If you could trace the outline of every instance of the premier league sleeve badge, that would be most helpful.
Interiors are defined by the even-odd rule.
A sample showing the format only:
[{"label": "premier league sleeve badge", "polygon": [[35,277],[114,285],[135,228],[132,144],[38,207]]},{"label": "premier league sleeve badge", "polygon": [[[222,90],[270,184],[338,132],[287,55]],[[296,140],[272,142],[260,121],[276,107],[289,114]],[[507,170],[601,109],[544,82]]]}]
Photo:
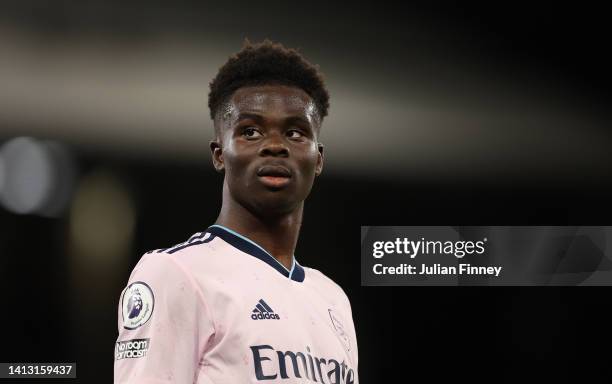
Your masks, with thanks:
[{"label": "premier league sleeve badge", "polygon": [[125,329],[132,330],[137,328],[146,323],[150,318],[153,312],[154,306],[154,296],[151,288],[144,282],[137,281],[131,284],[124,290],[121,301],[123,320],[123,326]]}]

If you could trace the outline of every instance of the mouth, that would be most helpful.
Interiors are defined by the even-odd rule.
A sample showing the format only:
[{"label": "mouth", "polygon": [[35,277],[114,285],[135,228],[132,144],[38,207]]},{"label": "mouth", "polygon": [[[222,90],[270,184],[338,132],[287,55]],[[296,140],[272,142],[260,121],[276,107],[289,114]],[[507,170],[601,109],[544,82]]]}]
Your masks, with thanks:
[{"label": "mouth", "polygon": [[260,167],[257,171],[257,175],[260,181],[266,186],[274,189],[278,189],[284,187],[289,184],[291,179],[292,175],[289,169],[283,166],[277,165],[267,165]]}]

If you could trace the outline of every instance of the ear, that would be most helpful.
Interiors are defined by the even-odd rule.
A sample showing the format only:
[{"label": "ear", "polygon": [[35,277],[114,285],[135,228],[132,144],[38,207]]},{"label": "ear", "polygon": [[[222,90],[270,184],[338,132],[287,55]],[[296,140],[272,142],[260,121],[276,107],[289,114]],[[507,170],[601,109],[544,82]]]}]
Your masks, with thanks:
[{"label": "ear", "polygon": [[223,157],[222,148],[220,142],[214,140],[209,143],[210,147],[212,158],[213,165],[216,171],[220,173],[223,173],[224,169],[224,161]]},{"label": "ear", "polygon": [[315,171],[315,175],[318,176],[322,173],[324,158],[323,154],[324,150],[324,147],[322,143],[317,143],[318,149],[318,155],[316,167]]}]

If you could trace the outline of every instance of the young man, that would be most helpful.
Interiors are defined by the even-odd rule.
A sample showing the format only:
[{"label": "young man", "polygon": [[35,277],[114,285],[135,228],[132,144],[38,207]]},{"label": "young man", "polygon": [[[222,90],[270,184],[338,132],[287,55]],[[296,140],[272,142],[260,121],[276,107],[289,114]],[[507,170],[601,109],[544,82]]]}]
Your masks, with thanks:
[{"label": "young man", "polygon": [[254,45],[249,43],[223,66],[211,84],[209,105],[216,136],[210,145],[215,169],[224,174],[222,208],[215,225],[176,246],[147,253],[137,264],[121,297],[119,308],[119,335],[115,350],[115,383],[239,383],[268,382],[291,383],[357,383],[357,345],[349,301],[341,288],[320,272],[300,265],[293,256],[302,220],[304,202],[323,166],[323,147],[318,141],[322,121],[328,110],[328,95],[319,72],[296,51],[267,41]]}]

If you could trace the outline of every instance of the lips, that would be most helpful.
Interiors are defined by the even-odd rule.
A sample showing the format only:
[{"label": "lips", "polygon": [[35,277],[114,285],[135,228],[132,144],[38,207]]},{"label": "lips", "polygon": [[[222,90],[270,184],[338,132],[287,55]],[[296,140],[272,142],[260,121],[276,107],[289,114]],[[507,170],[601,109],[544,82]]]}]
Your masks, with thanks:
[{"label": "lips", "polygon": [[261,177],[266,176],[274,177],[289,178],[291,177],[291,172],[286,167],[278,165],[266,165],[261,167],[257,171],[257,175]]},{"label": "lips", "polygon": [[292,175],[288,168],[278,165],[266,165],[261,167],[257,171],[257,175],[262,183],[266,186],[272,189],[279,189],[284,187],[288,185],[292,176]]}]

